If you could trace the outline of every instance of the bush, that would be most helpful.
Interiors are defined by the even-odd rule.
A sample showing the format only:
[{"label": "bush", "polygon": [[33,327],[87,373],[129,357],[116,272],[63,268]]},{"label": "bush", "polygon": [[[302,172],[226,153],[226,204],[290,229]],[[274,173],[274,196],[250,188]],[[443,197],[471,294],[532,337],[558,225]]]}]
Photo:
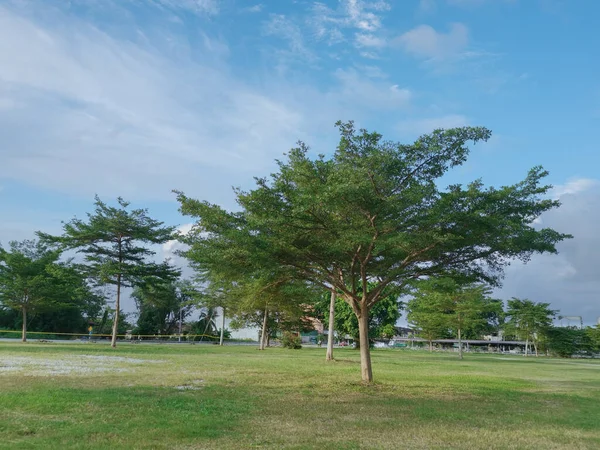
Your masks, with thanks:
[{"label": "bush", "polygon": [[301,349],[302,347],[301,342],[301,338],[298,336],[294,334],[289,332],[285,332],[283,335],[282,340],[282,345],[284,348],[295,349]]}]

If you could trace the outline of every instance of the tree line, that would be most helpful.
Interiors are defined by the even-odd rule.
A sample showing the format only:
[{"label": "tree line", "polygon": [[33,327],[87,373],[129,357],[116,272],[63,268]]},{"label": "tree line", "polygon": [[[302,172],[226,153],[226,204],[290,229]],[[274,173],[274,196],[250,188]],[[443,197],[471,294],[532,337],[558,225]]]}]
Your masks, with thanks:
[{"label": "tree line", "polygon": [[[256,185],[251,190],[234,189],[238,206],[234,212],[175,190],[180,212],[195,222],[190,232],[175,236],[175,229],[149,218],[146,210],[128,210],[128,204],[120,198],[115,208],[96,200],[96,211],[85,220],[74,219],[64,225],[61,237],[38,233],[41,244],[53,251],[81,253],[84,261],[73,265],[86,281],[93,280],[93,285],[112,285],[116,288],[113,342],[116,346],[121,288],[134,287],[137,298],[161,298],[168,292],[184,292],[172,285],[180,274],[169,262],[155,263],[149,246],[177,238],[187,246],[181,253],[195,271],[194,286],[203,307],[221,307],[240,324],[259,324],[262,330],[260,348],[267,346],[270,326],[299,331],[309,317],[320,314],[329,322],[328,359],[333,359],[333,327],[355,327],[361,360],[362,381],[373,382],[370,348],[373,335],[391,333],[390,323],[398,319],[400,298],[412,298],[408,304],[408,316],[424,335],[434,336],[456,331],[460,340],[494,311],[494,305],[484,300],[490,287],[499,287],[505,266],[515,259],[527,262],[534,253],[557,253],[556,244],[573,236],[535,225],[537,218],[561,204],[547,195],[551,186],[542,182],[548,173],[541,167],[533,167],[520,183],[499,187],[486,187],[481,180],[440,188],[441,180],[448,171],[465,163],[470,152],[469,145],[488,140],[492,133],[484,127],[465,127],[433,131],[408,144],[384,140],[379,133],[356,129],[353,122],[337,122],[341,140],[331,156],[315,155],[302,141],[277,163],[277,170],[269,176],[256,178]],[[2,287],[2,303],[28,310],[31,296],[21,293],[19,299]],[[522,334],[524,323],[514,329]],[[530,342],[537,348],[537,337]],[[7,272],[5,261],[1,270]]]},{"label": "tree line", "polygon": [[407,320],[414,326],[415,335],[428,340],[430,352],[433,348],[433,341],[440,339],[458,339],[459,359],[463,357],[462,339],[472,339],[479,340],[486,336],[502,337],[503,341],[519,340],[525,343],[524,354],[534,353],[537,357],[540,353],[566,357],[570,357],[574,355],[587,356],[600,352],[600,327],[555,327],[554,322],[560,311],[551,309],[549,303],[535,302],[528,299],[511,298],[507,301],[506,310],[502,300],[492,298],[490,288],[482,284],[461,285],[448,278],[423,281],[407,305]]}]

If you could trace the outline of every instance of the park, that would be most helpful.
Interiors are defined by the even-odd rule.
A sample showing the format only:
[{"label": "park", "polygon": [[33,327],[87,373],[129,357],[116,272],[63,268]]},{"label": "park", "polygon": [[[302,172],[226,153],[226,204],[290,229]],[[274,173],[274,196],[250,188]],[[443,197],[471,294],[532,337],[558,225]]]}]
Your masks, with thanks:
[{"label": "park", "polygon": [[438,448],[475,449],[591,449],[600,447],[600,430],[596,419],[600,416],[600,363],[596,360],[536,358],[500,355],[468,355],[461,361],[454,355],[422,351],[375,349],[372,353],[378,384],[366,386],[355,379],[361,356],[353,349],[336,349],[336,362],[324,363],[324,349],[304,348],[298,351],[272,347],[261,353],[253,346],[120,344],[117,353],[106,344],[64,343],[0,343],[0,373],[0,434],[4,448],[51,449],[146,449],[333,448],[337,449],[382,448],[429,449]]},{"label": "park", "polygon": [[600,449],[600,153],[595,135],[600,119],[600,98],[597,19],[600,3],[549,0],[73,0],[67,2],[0,0],[0,449],[216,449]]},{"label": "park", "polygon": [[[8,249],[0,248],[0,319],[13,327],[1,332],[12,338],[19,324],[22,343],[2,341],[0,365],[3,443],[10,448],[233,448],[533,448],[597,448],[600,442],[597,420],[600,409],[599,327],[560,327],[554,324],[559,312],[547,303],[515,298],[505,301],[492,297],[492,288],[500,286],[504,268],[514,259],[526,261],[534,254],[557,254],[557,244],[574,236],[535,225],[537,217],[560,206],[560,202],[547,197],[546,170],[534,166],[520,183],[500,188],[485,187],[479,182],[440,189],[434,181],[467,158],[469,141],[488,140],[491,131],[479,126],[434,131],[410,145],[386,142],[379,133],[355,129],[353,122],[339,123],[340,143],[332,158],[311,158],[304,143],[292,150],[269,180],[257,178],[254,191],[235,191],[242,211],[234,211],[175,192],[182,214],[193,218],[195,224],[185,234],[150,217],[147,209],[134,209],[120,196],[114,206],[96,197],[92,214],[63,223],[62,235],[37,232],[37,239],[10,243]],[[236,319],[238,326],[259,325],[258,346],[234,345],[214,323],[216,309]],[[467,338],[479,339],[488,333],[512,337],[525,355],[470,353]],[[396,333],[396,322],[404,310],[420,345],[415,349],[378,348],[377,341]],[[179,253],[193,271],[192,278],[182,279],[182,269],[169,260],[156,261],[156,246],[177,240],[183,245]],[[301,335],[318,321],[327,325],[327,349],[302,347]],[[132,331],[120,306],[128,295],[136,301],[138,322]],[[335,335],[352,337],[357,348],[333,348]],[[77,343],[37,338],[55,331],[57,337],[81,337]],[[451,341],[449,354],[433,351],[445,338]],[[176,338],[165,345],[156,336]],[[194,311],[201,316],[185,323]]]}]

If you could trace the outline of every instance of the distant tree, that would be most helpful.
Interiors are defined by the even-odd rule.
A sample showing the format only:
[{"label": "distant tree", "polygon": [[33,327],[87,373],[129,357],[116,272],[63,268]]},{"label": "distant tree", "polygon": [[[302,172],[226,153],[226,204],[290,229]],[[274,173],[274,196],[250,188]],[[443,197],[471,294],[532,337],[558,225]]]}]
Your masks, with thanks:
[{"label": "distant tree", "polygon": [[52,289],[52,276],[48,269],[52,265],[57,264],[60,252],[38,242],[32,241],[14,242],[9,243],[9,250],[0,249],[0,301],[4,307],[20,311],[22,318],[22,341],[26,342],[27,325],[28,313],[45,308],[49,308],[49,304],[54,298],[47,295]]},{"label": "distant tree", "polygon": [[204,308],[200,313],[198,321],[194,322],[189,329],[189,332],[194,335],[199,336],[201,340],[205,337],[214,338],[218,337],[218,331],[216,323],[216,318],[218,314],[215,308],[208,307],[210,308]]},{"label": "distant tree", "polygon": [[591,334],[587,330],[574,327],[556,327],[550,326],[544,331],[545,339],[545,344],[550,352],[555,355],[564,358],[570,358],[576,354],[592,355],[594,349],[594,345]]},{"label": "distant tree", "polygon": [[407,320],[412,327],[416,329],[416,334],[420,337],[428,341],[429,351],[433,352],[433,341],[439,339],[449,336],[448,327],[444,315],[440,313],[436,303],[432,302],[425,296],[419,295],[410,300],[407,304]]},{"label": "distant tree", "polygon": [[293,279],[286,279],[276,280],[271,282],[269,278],[265,279],[257,278],[239,282],[229,293],[235,300],[230,309],[234,321],[231,323],[236,327],[244,324],[261,328],[261,336],[259,340],[259,349],[263,350],[268,346],[270,338],[275,336],[280,331],[289,331],[300,332],[305,326],[303,319],[306,314],[306,306],[311,300],[312,292],[306,284]]},{"label": "distant tree", "polygon": [[[392,294],[386,296],[373,307],[369,319],[369,326],[370,346],[377,339],[391,339],[396,333],[395,325],[401,316],[401,309],[403,305],[396,295]],[[351,307],[345,302],[336,302],[335,307],[334,324],[335,328],[341,336],[348,335],[355,341],[357,349],[360,349],[359,325],[358,320]],[[327,322],[329,319],[329,295],[325,294],[321,300],[321,308],[324,312],[324,317]]]},{"label": "distant tree", "polygon": [[587,327],[585,330],[588,337],[590,341],[592,346],[592,350],[595,352],[600,352],[600,325],[597,325],[593,327]]},{"label": "distant tree", "polygon": [[530,340],[534,346],[536,356],[538,356],[538,344],[543,335],[547,332],[552,325],[553,319],[559,311],[550,309],[550,303],[538,303],[525,299],[512,298],[508,301],[508,305],[506,313],[507,321],[505,325],[506,332],[526,341],[525,352],[526,357]]},{"label": "distant tree", "polygon": [[174,238],[174,227],[165,227],[163,223],[150,218],[146,209],[128,210],[129,203],[118,197],[118,207],[108,206],[96,196],[94,214],[88,213],[88,221],[75,218],[63,225],[64,235],[56,237],[38,231],[39,237],[46,242],[61,244],[63,249],[75,249],[85,255],[87,275],[101,285],[109,284],[116,286],[116,300],[111,343],[112,347],[116,347],[116,343],[120,310],[121,291],[123,287],[131,287],[151,283],[161,283],[175,279],[180,273],[166,261],[160,264],[147,259],[155,254],[147,245],[161,244]]},{"label": "distant tree", "polygon": [[[99,335],[108,335],[112,336],[112,331],[115,326],[114,318],[117,317],[113,308],[107,307],[105,311],[106,315],[102,317],[107,319],[105,321],[101,321],[100,326],[96,327],[94,334]],[[134,330],[136,326],[130,321],[132,314],[125,313],[123,310],[120,310],[118,315],[119,319],[116,325],[117,327],[117,335],[124,335]]]},{"label": "distant tree", "polygon": [[[314,285],[301,280],[291,268],[282,268],[271,256],[269,245],[269,237],[264,235],[248,223],[243,215],[231,215],[218,206],[189,199],[181,206],[181,212],[185,214],[201,215],[207,219],[207,223],[199,222],[185,235],[178,238],[189,247],[179,253],[188,259],[190,265],[196,272],[196,281],[205,286],[201,298],[202,305],[209,308],[220,307],[226,309],[228,316],[232,318],[234,326],[242,326],[255,323],[256,316],[260,315],[261,319],[258,325],[262,330],[258,349],[264,349],[277,323],[277,328],[300,320],[305,313],[305,304],[310,303]],[[216,228],[221,228],[222,234],[215,233]],[[184,199],[183,194],[178,193],[179,199]]]},{"label": "distant tree", "polygon": [[413,304],[409,306],[412,312],[411,317],[413,322],[420,320],[424,322],[422,326],[430,332],[440,332],[445,329],[451,331],[458,340],[459,358],[463,360],[463,349],[462,342],[465,330],[476,329],[487,323],[486,315],[501,304],[492,301],[489,297],[490,291],[485,285],[471,284],[464,285],[450,278],[441,278],[437,279],[429,279],[418,284],[418,289],[414,294]]},{"label": "distant tree", "polygon": [[[22,332],[22,341],[26,342],[28,325],[33,314],[44,314],[46,318],[70,315],[70,319],[79,318],[84,311],[93,312],[93,303],[102,301],[86,283],[85,278],[78,270],[67,262],[59,262],[60,251],[38,241],[27,240],[22,242],[11,242],[8,251],[0,247],[0,303],[6,308],[17,311],[21,314]],[[49,324],[41,320],[40,325],[48,327],[45,331],[56,331],[57,323]],[[70,323],[71,327],[77,327],[78,323]],[[77,331],[72,328],[67,331]],[[37,319],[44,319],[41,315]]]},{"label": "distant tree", "polygon": [[482,321],[474,323],[471,327],[465,330],[465,337],[469,339],[480,339],[485,335],[489,335],[498,334],[502,329],[505,319],[504,304],[503,300],[486,297],[484,301],[488,304],[482,314]]},{"label": "distant tree", "polygon": [[132,294],[139,312],[136,330],[136,334],[155,334],[170,335],[178,330],[179,323],[184,321],[193,311],[196,301],[193,288],[189,282],[173,282],[169,283],[144,283],[134,289]]},{"label": "distant tree", "polygon": [[[470,127],[434,131],[411,144],[384,141],[379,133],[355,129],[354,124],[338,122],[341,139],[331,158],[311,158],[308,146],[301,143],[279,162],[278,170],[268,178],[256,178],[256,188],[247,192],[237,191],[238,212],[230,213],[206,203],[189,199],[180,193],[178,197],[184,214],[197,218],[197,227],[204,235],[191,247],[199,254],[204,249],[212,249],[202,259],[207,266],[225,259],[215,251],[222,243],[233,273],[243,267],[231,257],[237,255],[247,262],[272,266],[328,290],[334,288],[357,316],[361,349],[361,371],[363,382],[373,382],[369,344],[369,318],[373,307],[380,301],[387,287],[403,288],[414,279],[435,276],[454,271],[470,276],[474,281],[494,283],[500,279],[505,265],[513,259],[527,260],[533,253],[556,252],[555,244],[570,236],[551,230],[534,227],[535,218],[560,204],[546,196],[550,187],[540,183],[547,174],[540,166],[532,169],[524,180],[512,186],[486,189],[480,180],[466,186],[454,185],[440,191],[438,181],[449,169],[465,163],[469,152],[467,143],[487,140],[491,134],[486,128]],[[258,258],[247,243],[254,237],[259,237]],[[239,234],[240,228],[250,232]]]}]

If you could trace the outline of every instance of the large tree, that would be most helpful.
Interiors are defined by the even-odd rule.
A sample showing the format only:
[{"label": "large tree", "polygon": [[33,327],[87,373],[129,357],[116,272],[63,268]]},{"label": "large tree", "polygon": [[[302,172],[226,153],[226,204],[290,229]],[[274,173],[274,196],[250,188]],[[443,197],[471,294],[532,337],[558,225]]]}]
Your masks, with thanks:
[{"label": "large tree", "polygon": [[540,340],[552,325],[553,319],[559,311],[550,309],[550,303],[536,302],[526,299],[513,298],[509,300],[506,313],[507,319],[505,326],[507,333],[514,335],[526,341],[525,352],[526,357],[528,353],[529,341],[533,343],[536,356],[538,356],[538,344]]},{"label": "large tree", "polygon": [[116,286],[116,300],[111,342],[112,348],[116,346],[122,288],[155,283],[163,283],[177,277],[180,273],[167,262],[157,263],[148,259],[156,253],[147,246],[149,245],[162,244],[174,238],[174,227],[169,227],[149,217],[146,209],[129,209],[129,203],[118,197],[118,206],[108,206],[96,196],[94,213],[88,213],[87,221],[75,218],[63,225],[63,236],[52,236],[41,232],[37,233],[43,241],[60,244],[63,249],[74,249],[85,255],[86,269],[89,276],[99,284]]},{"label": "large tree", "polygon": [[[8,251],[0,247],[0,304],[20,313],[22,325],[22,341],[26,342],[28,325],[32,314],[43,315],[56,319],[65,315],[70,319],[80,319],[83,312],[92,313],[101,300],[92,290],[81,273],[67,261],[60,261],[60,251],[38,241],[27,240],[22,242],[10,242]],[[43,331],[54,331],[57,324],[52,324]],[[77,327],[81,324],[72,322],[71,327]],[[78,331],[72,328],[67,331]]]},{"label": "large tree", "polygon": [[[287,160],[279,162],[279,170],[267,178],[258,178],[256,189],[236,192],[241,211],[234,213],[211,214],[211,206],[204,202],[202,208],[194,208],[198,203],[179,194],[183,212],[197,218],[205,232],[202,241],[217,242],[230,235],[232,221],[242,221],[263,240],[262,251],[283,270],[328,289],[335,288],[343,300],[350,305],[359,322],[362,378],[366,383],[373,380],[369,347],[368,324],[371,309],[382,297],[387,287],[401,288],[417,278],[455,272],[476,281],[498,283],[505,265],[515,257],[525,261],[535,252],[556,252],[555,244],[569,236],[550,229],[537,229],[533,221],[543,213],[558,206],[559,202],[545,197],[550,187],[540,183],[547,173],[540,167],[533,168],[522,182],[499,188],[485,188],[481,181],[475,181],[465,187],[457,184],[441,190],[436,182],[451,168],[464,164],[469,153],[467,143],[487,140],[491,134],[486,128],[468,127],[435,131],[410,144],[383,141],[380,134],[364,130],[356,131],[352,122],[338,124],[342,139],[332,157],[311,159],[308,147],[301,143],[289,152]],[[241,252],[249,250],[242,239],[230,243]]]}]

